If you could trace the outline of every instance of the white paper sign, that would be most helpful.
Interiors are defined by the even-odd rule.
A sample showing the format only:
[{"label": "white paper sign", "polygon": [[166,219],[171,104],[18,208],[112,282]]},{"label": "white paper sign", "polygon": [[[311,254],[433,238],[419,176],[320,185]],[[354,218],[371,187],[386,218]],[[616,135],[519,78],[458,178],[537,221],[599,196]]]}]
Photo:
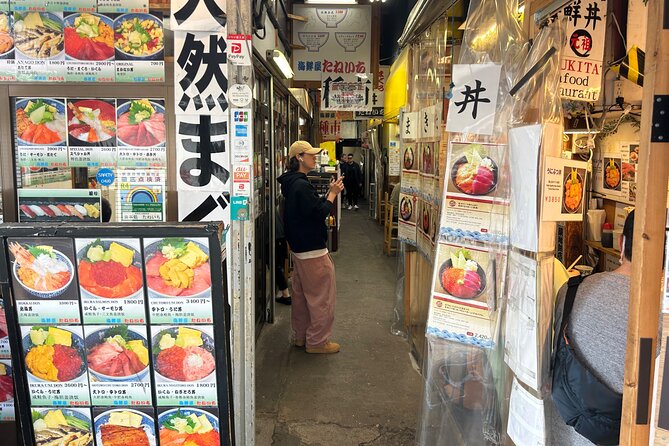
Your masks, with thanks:
[{"label": "white paper sign", "polygon": [[188,32],[176,31],[175,36],[175,113],[216,115],[226,113],[228,106],[227,94],[228,88],[227,45],[227,34],[224,32],[212,34],[205,32]]},{"label": "white paper sign", "polygon": [[400,145],[398,141],[392,140],[389,142],[388,155],[388,176],[399,176],[401,171],[400,156]]},{"label": "white paper sign", "polygon": [[420,128],[420,136],[424,141],[433,140],[438,138],[438,130],[440,126],[439,113],[436,105],[433,105],[420,110],[419,114],[420,118],[418,124]]},{"label": "white paper sign", "polygon": [[348,111],[371,110],[372,106],[371,101],[373,91],[372,74],[353,74],[335,75],[324,73],[321,82],[321,103],[323,111]]},{"label": "white paper sign", "polygon": [[344,74],[367,73],[371,68],[371,6],[367,5],[355,6],[317,6],[295,4],[293,8],[293,14],[307,18],[306,22],[298,21],[294,22],[293,31],[293,42],[302,45],[306,49],[294,49],[293,54],[293,69],[296,81],[320,81],[322,72],[335,75]]},{"label": "white paper sign", "polygon": [[449,103],[449,110],[447,119],[446,130],[450,132],[479,134],[480,135],[491,135],[493,131],[496,113],[497,99],[501,69],[501,65],[493,64],[485,64],[467,65],[459,64],[453,66],[453,96]]},{"label": "white paper sign", "polygon": [[418,112],[404,112],[402,115],[402,123],[400,131],[401,138],[405,141],[416,141],[418,134]]},{"label": "white paper sign", "polygon": [[511,394],[509,412],[509,418],[507,431],[516,446],[542,446],[546,445],[546,427],[543,401],[535,397],[527,391],[514,379]]},{"label": "white paper sign", "polygon": [[381,66],[378,72],[376,81],[371,98],[371,111],[359,111],[355,112],[355,119],[383,118],[384,114],[385,88],[385,84],[386,80],[389,76],[390,68],[389,66]]},{"label": "white paper sign", "polygon": [[226,14],[226,0],[173,0],[171,3],[171,29],[174,31],[223,31],[226,26],[227,19]]},{"label": "white paper sign", "polygon": [[544,166],[543,179],[542,210],[542,221],[582,221],[586,188],[587,168],[587,163],[578,161],[569,160],[562,158],[546,157]]},{"label": "white paper sign", "polygon": [[602,78],[602,65],[606,40],[607,17],[606,12],[608,3],[604,0],[597,0],[585,2],[579,0],[563,8],[562,13],[567,19],[567,28],[566,33],[567,41],[562,53],[560,84],[560,96],[565,99],[592,102],[597,101],[600,94]]}]

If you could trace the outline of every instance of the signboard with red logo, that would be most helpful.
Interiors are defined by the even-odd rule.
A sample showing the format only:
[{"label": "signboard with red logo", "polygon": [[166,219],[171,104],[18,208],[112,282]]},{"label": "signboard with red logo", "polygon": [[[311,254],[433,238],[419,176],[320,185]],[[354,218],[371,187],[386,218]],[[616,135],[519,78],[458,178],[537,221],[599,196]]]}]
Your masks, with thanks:
[{"label": "signboard with red logo", "polygon": [[307,22],[294,22],[293,33],[293,41],[305,49],[295,49],[293,60],[294,79],[300,81],[321,81],[321,74],[328,75],[362,74],[370,72],[371,66],[371,6],[367,5],[342,7],[299,5],[295,4],[293,9],[295,14],[306,18]]},{"label": "signboard with red logo", "polygon": [[339,137],[341,130],[342,121],[338,117],[336,112],[325,112],[321,111],[319,115],[319,129],[321,136],[321,141],[334,141]]},{"label": "signboard with red logo", "polygon": [[251,66],[252,64],[251,53],[252,37],[251,35],[235,34],[228,34],[228,62],[233,65],[242,66]]},{"label": "signboard with red logo", "polygon": [[607,0],[584,1],[576,0],[563,8],[562,13],[567,22],[567,41],[562,53],[560,84],[560,94],[563,99],[591,102],[597,101],[600,95],[602,78],[602,65],[604,57],[605,40],[607,25]]}]

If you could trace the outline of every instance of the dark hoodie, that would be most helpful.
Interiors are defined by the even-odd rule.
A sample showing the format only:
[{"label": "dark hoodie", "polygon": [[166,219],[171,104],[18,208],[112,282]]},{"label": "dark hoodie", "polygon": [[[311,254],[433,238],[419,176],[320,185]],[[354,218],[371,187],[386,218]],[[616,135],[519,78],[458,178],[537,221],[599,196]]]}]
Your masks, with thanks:
[{"label": "dark hoodie", "polygon": [[309,181],[304,173],[294,171],[290,171],[285,173],[278,178],[285,201],[283,221],[286,238],[293,252],[301,253],[327,248],[327,228],[325,222],[334,205],[324,197],[320,198],[314,187]]}]

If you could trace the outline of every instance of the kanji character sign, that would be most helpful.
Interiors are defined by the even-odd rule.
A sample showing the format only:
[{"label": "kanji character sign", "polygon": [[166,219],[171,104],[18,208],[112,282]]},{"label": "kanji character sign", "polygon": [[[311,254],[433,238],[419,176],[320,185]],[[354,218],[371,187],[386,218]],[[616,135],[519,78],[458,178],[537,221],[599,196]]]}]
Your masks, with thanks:
[{"label": "kanji character sign", "polygon": [[227,59],[227,43],[225,34],[214,34],[194,32],[175,32],[176,76],[175,95],[176,113],[217,115],[225,112],[228,108],[227,94],[228,86]]},{"label": "kanji character sign", "polygon": [[453,65],[453,94],[449,106],[446,130],[450,132],[459,132],[486,135],[492,134],[494,126],[501,69],[501,65],[493,64],[479,64],[475,65]]},{"label": "kanji character sign", "polygon": [[175,31],[209,31],[224,32],[227,21],[225,0],[171,0],[171,29]]}]

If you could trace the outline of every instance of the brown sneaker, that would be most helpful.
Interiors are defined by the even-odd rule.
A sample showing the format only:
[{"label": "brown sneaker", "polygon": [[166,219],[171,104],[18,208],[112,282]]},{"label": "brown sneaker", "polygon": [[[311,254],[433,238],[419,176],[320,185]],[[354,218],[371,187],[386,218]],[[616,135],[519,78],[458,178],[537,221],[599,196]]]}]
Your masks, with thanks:
[{"label": "brown sneaker", "polygon": [[332,342],[328,342],[320,347],[307,347],[306,350],[307,353],[318,354],[329,354],[336,353],[340,351],[340,344]]}]

